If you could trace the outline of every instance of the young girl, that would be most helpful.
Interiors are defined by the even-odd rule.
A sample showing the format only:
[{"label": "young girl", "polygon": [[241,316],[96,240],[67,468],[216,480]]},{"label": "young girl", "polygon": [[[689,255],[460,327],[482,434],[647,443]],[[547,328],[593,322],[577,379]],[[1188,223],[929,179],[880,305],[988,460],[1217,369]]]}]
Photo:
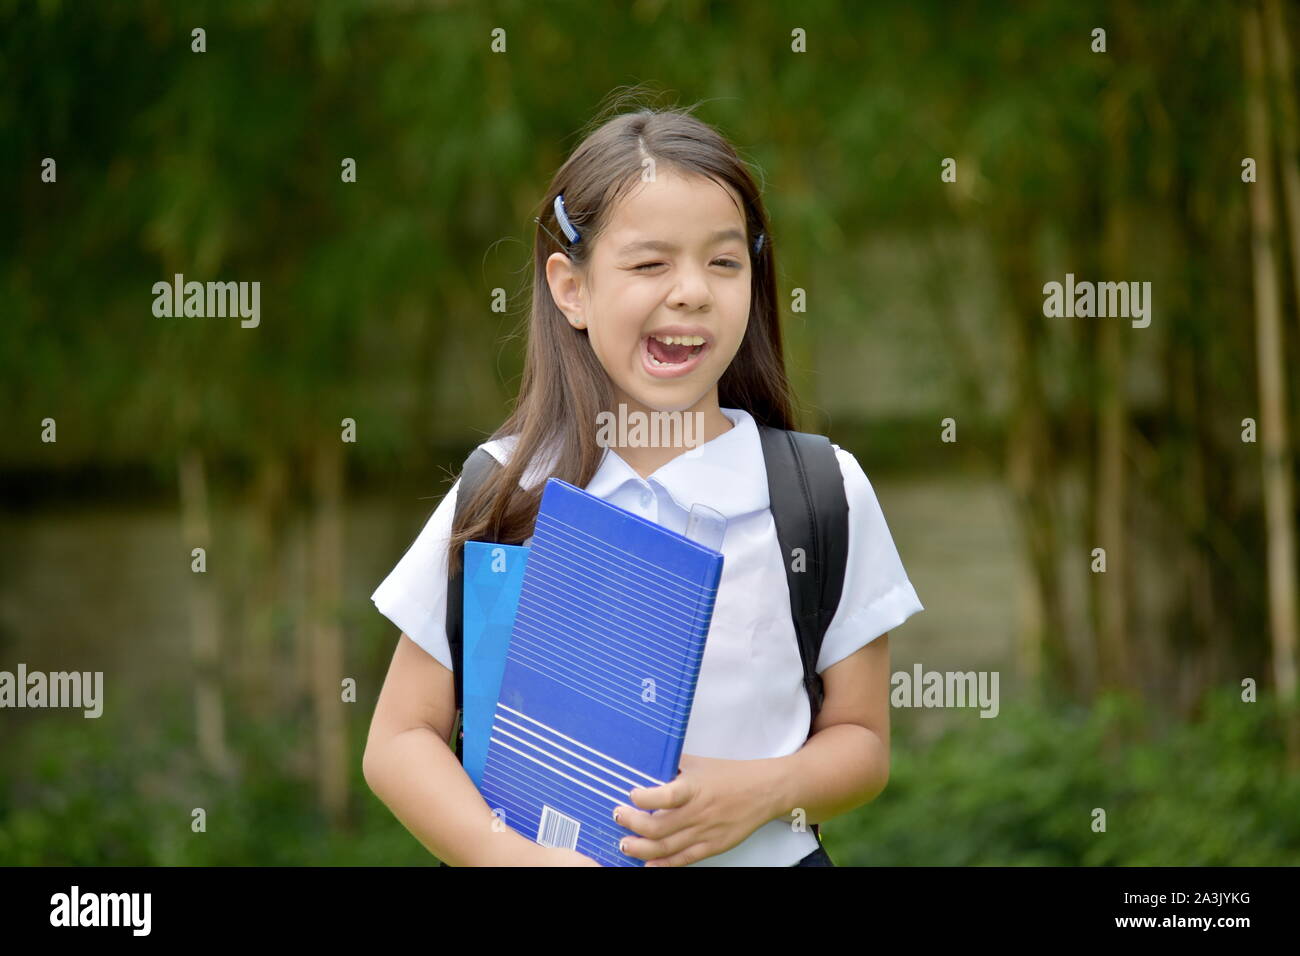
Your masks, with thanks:
[{"label": "young girl", "polygon": [[[853,455],[835,445],[850,511],[848,559],[840,604],[824,639],[816,667],[824,682],[824,704],[812,726],[783,563],[772,518],[757,423],[794,429],[778,315],[774,257],[760,194],[741,160],[720,134],[685,111],[642,111],[616,116],[590,134],[555,175],[535,238],[533,295],[526,360],[516,409],[483,447],[504,466],[485,481],[453,528],[457,480],[409,550],[372,596],[377,608],[403,631],[375,710],[364,759],[364,775],[373,790],[426,848],[451,865],[599,865],[575,851],[542,847],[497,820],[453,754],[454,682],[445,622],[447,569],[467,539],[529,544],[546,476],[558,477],[680,533],[694,504],[705,504],[726,517],[723,570],[676,779],[663,786],[633,790],[630,803],[614,809],[615,820],[638,835],[624,840],[622,852],[655,865],[753,866],[833,865],[809,827],[874,800],[887,783],[889,759],[889,631],[922,608],[900,561],[871,485]],[[657,412],[697,413],[703,428],[693,447],[601,446],[597,418]]]}]

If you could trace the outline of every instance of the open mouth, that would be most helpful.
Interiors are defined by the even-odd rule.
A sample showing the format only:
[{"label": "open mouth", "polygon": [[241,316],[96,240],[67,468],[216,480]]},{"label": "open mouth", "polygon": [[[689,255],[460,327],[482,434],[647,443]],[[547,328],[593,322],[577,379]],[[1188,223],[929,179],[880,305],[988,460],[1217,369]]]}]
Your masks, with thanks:
[{"label": "open mouth", "polygon": [[647,336],[642,339],[642,353],[643,363],[647,371],[655,377],[672,377],[687,373],[699,363],[700,357],[711,345],[708,341],[698,345],[673,342],[665,342],[652,336]]}]

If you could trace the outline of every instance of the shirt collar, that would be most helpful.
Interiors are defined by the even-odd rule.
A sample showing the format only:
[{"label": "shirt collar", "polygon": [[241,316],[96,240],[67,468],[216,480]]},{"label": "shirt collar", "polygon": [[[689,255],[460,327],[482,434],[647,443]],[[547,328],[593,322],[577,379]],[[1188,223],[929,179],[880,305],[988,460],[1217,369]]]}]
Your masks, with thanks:
[{"label": "shirt collar", "polygon": [[[709,441],[683,452],[652,473],[646,480],[663,488],[680,509],[687,512],[697,503],[710,507],[729,519],[770,507],[764,456],[756,422],[748,412],[742,409],[720,408],[721,412],[733,423],[733,427]],[[611,448],[607,448],[601,464],[586,491],[606,500],[626,482],[640,482],[641,478],[629,464]]]}]

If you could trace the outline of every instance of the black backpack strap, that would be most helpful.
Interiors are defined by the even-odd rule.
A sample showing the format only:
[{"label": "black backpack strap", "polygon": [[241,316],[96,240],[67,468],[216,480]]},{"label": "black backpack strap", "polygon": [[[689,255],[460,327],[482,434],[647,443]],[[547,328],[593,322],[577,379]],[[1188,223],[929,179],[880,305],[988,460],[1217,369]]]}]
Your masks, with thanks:
[{"label": "black backpack strap", "polygon": [[[454,574],[449,573],[447,588],[446,629],[453,665],[457,717],[454,735],[456,757],[463,762],[463,729],[461,717],[463,710],[463,590],[464,572],[463,546],[457,551],[458,569]],[[477,489],[499,464],[492,455],[480,447],[470,454],[462,467],[455,504],[454,521],[459,520],[466,505]]]},{"label": "black backpack strap", "polygon": [[[848,548],[848,507],[840,468],[832,445],[825,436],[760,426],[768,478],[770,502],[790,592],[792,613],[804,666],[805,681],[815,718],[824,699],[821,679],[815,668],[824,636],[838,607],[842,591]],[[805,561],[802,569],[795,568],[794,551],[802,548]]]},{"label": "black backpack strap", "polygon": [[[848,506],[840,467],[830,440],[823,436],[759,425],[769,486],[770,504],[787,579],[792,613],[804,671],[804,683],[810,699],[812,720],[816,719],[824,699],[824,688],[816,667],[825,634],[838,607],[843,587],[848,547]],[[802,549],[804,565],[796,569],[794,549]],[[819,827],[814,824],[812,829],[820,841]]]}]

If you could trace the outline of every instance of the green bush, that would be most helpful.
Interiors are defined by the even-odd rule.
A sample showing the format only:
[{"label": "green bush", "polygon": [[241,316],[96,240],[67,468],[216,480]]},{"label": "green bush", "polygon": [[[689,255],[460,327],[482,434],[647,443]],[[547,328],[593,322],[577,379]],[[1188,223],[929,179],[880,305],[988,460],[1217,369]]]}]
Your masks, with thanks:
[{"label": "green bush", "polygon": [[[929,745],[918,744],[906,721],[895,711],[891,779],[879,799],[824,826],[827,847],[838,865],[1294,865],[1300,857],[1300,779],[1285,774],[1276,713],[1266,704],[1242,704],[1231,690],[1209,696],[1202,717],[1193,724],[1154,730],[1154,712],[1108,697],[1089,710],[1043,711],[1004,705],[997,719],[964,718]],[[311,729],[305,717],[293,725],[245,724],[232,731],[231,748],[241,756],[239,773],[228,781],[206,772],[194,757],[187,703],[179,698],[157,705],[170,719],[148,728],[49,712],[28,717],[5,752],[0,788],[0,863],[24,865],[431,865],[437,864],[370,791],[359,773],[365,726],[351,726],[353,785],[348,823],[335,831],[318,810],[312,780],[294,771],[296,755],[311,747]],[[191,810],[205,808],[207,832],[191,832]],[[1093,808],[1106,811],[1106,832],[1093,832]]]},{"label": "green bush", "polygon": [[[838,865],[1167,865],[1295,865],[1300,859],[1300,777],[1286,774],[1276,711],[1266,703],[1242,704],[1235,689],[1208,694],[1201,718],[1194,723],[1154,730],[1155,712],[1116,697],[1103,698],[1088,711],[1048,711],[1003,705],[998,718],[962,720],[928,746],[913,745],[905,728],[894,727],[890,782],[877,800],[827,824],[822,830],[829,851]],[[1105,832],[1093,831],[1093,808],[1105,810]]]}]

